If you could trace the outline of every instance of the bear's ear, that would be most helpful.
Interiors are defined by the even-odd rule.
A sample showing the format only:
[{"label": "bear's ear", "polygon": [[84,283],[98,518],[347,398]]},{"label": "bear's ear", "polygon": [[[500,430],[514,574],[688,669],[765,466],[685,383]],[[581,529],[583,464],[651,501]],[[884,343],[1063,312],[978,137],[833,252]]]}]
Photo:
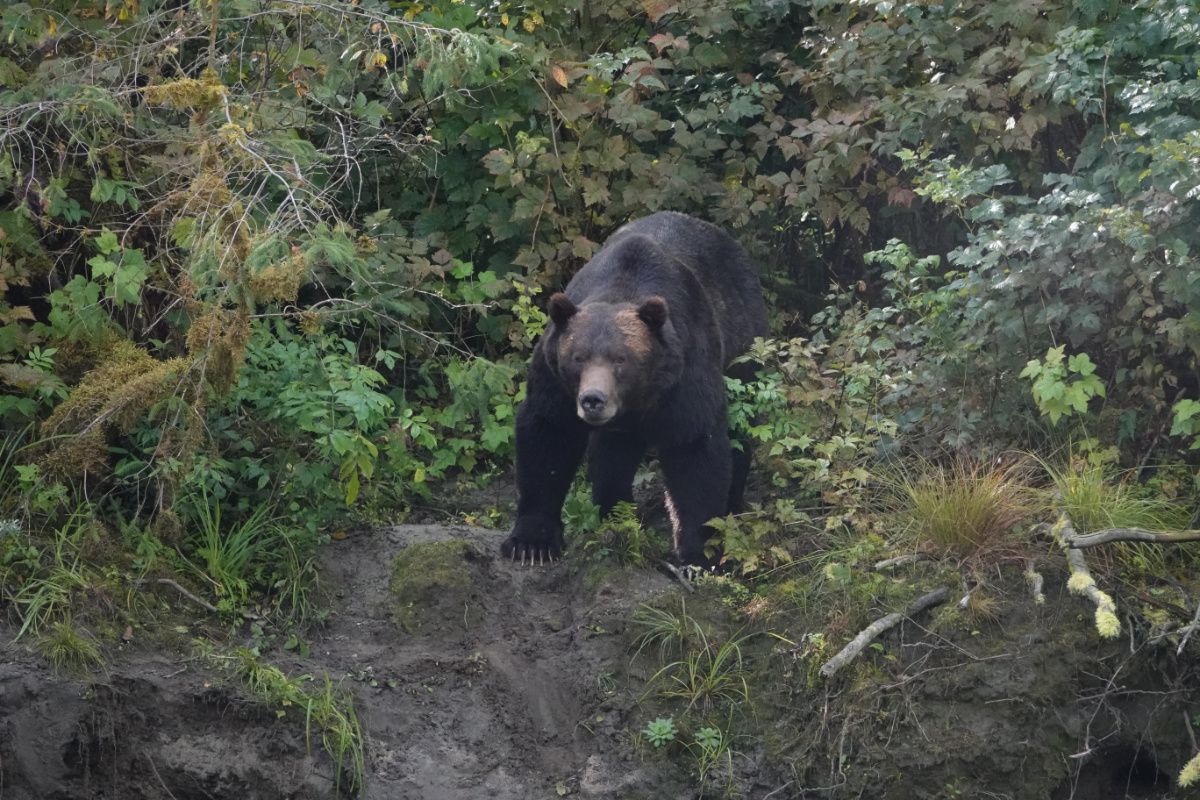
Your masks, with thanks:
[{"label": "bear's ear", "polygon": [[574,303],[563,293],[559,292],[552,295],[550,299],[548,308],[549,314],[553,322],[560,328],[564,327],[571,318],[576,314],[578,310]]},{"label": "bear's ear", "polygon": [[643,301],[638,310],[638,316],[651,330],[656,332],[662,328],[666,321],[668,313],[668,307],[664,298],[657,296],[653,296]]}]

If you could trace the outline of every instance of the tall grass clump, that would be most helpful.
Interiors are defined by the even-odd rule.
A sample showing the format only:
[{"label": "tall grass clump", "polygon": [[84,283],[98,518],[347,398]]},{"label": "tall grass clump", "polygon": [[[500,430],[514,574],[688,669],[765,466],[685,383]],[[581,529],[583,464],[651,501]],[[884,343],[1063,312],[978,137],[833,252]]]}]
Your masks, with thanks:
[{"label": "tall grass clump", "polygon": [[946,466],[925,462],[910,470],[903,470],[884,486],[888,504],[900,531],[900,536],[917,549],[930,549],[966,558],[1000,555],[1005,551],[1021,549],[1019,542],[1014,536],[1014,529],[1029,518],[1040,506],[1029,484],[1030,470],[1024,461],[988,464],[960,459]]},{"label": "tall grass clump", "polygon": [[50,625],[35,641],[35,648],[50,664],[56,672],[82,675],[97,669],[103,664],[103,657],[99,646],[91,635],[77,626],[68,618]]},{"label": "tall grass clump", "polygon": [[[1078,458],[1069,458],[1067,466],[1061,467],[1045,461],[1041,463],[1051,481],[1054,503],[1069,515],[1076,530],[1081,534],[1109,528],[1138,528],[1160,531],[1172,531],[1189,527],[1193,509],[1189,504],[1175,502],[1155,494],[1149,489],[1132,480],[1133,474],[1116,472],[1109,467]],[[1111,545],[1111,551],[1119,562],[1143,571],[1163,575],[1169,571],[1172,560],[1194,566],[1200,562],[1190,548],[1168,548],[1148,543],[1121,542]]]},{"label": "tall grass clump", "polygon": [[365,777],[365,746],[363,733],[355,709],[352,695],[335,686],[327,673],[320,681],[309,675],[290,677],[277,667],[264,661],[255,651],[241,647],[228,656],[207,651],[202,646],[201,653],[207,655],[214,665],[232,674],[260,702],[287,717],[289,710],[304,717],[306,745],[310,748],[314,729],[320,736],[322,748],[330,755],[336,764],[335,785],[354,796],[363,788]]}]

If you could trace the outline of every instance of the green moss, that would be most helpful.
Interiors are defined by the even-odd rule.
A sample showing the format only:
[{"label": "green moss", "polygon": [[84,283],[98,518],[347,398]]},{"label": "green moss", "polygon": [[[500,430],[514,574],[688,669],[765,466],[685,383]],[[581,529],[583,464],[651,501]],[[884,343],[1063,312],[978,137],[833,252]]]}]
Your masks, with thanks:
[{"label": "green moss", "polygon": [[480,606],[474,599],[475,571],[472,563],[478,560],[480,552],[466,541],[450,540],[415,544],[406,547],[394,559],[389,587],[394,602],[393,607],[397,621],[406,631],[416,632],[439,624],[461,620],[466,626],[479,617]]}]

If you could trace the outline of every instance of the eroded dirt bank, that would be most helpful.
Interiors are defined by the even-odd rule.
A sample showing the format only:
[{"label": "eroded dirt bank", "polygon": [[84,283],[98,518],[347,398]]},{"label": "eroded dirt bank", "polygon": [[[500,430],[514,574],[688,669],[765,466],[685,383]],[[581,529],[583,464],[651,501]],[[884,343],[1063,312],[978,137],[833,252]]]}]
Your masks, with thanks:
[{"label": "eroded dirt bank", "polygon": [[[678,585],[650,569],[572,570],[565,564],[533,569],[495,559],[497,532],[469,528],[413,525],[351,536],[328,547],[323,574],[334,608],[328,623],[312,634],[307,658],[278,649],[267,656],[290,675],[328,675],[352,690],[366,740],[364,797],[394,800],[538,799],[565,796],[609,799],[721,797],[782,798],[1180,798],[1172,777],[1188,754],[1184,720],[1199,711],[1192,673],[1154,648],[1098,643],[1081,606],[1058,585],[1047,586],[1047,606],[1034,607],[1015,582],[995,623],[978,627],[924,618],[894,631],[861,666],[828,686],[812,680],[813,664],[806,661],[802,617],[755,622],[731,612],[721,590],[707,585],[685,598],[688,610],[725,637],[749,633],[743,647],[750,700],[723,718],[734,739],[732,768],[698,789],[694,758],[680,746],[655,754],[639,734],[649,718],[688,715],[683,702],[644,694],[645,680],[658,668],[649,651],[631,662],[631,615],[642,602],[678,609],[684,594]],[[190,654],[115,653],[106,674],[84,682],[57,677],[21,647],[9,647],[0,663],[0,800],[103,798],[335,798],[335,765],[319,747],[307,747],[302,714],[282,718]],[[409,594],[392,591],[394,560],[408,553],[398,584],[418,587]]]},{"label": "eroded dirt bank", "polygon": [[[366,797],[417,800],[488,797],[505,800],[558,796],[560,792],[595,798],[687,796],[687,789],[668,767],[642,766],[634,757],[630,723],[631,694],[617,690],[614,675],[629,662],[624,629],[636,604],[674,587],[654,571],[615,572],[610,580],[589,589],[562,564],[538,570],[493,559],[497,533],[476,529],[435,526],[404,526],[352,537],[329,548],[322,578],[333,599],[333,615],[313,636],[308,659],[277,651],[270,658],[291,675],[328,673],[352,688],[366,741]],[[334,798],[334,766],[318,747],[308,756],[302,723],[280,719],[190,656],[120,654],[94,685],[58,677],[22,648],[9,648],[0,669],[0,798]],[[408,545],[446,541],[466,541],[470,587],[412,617],[420,623],[405,631],[389,588],[393,557]]]}]

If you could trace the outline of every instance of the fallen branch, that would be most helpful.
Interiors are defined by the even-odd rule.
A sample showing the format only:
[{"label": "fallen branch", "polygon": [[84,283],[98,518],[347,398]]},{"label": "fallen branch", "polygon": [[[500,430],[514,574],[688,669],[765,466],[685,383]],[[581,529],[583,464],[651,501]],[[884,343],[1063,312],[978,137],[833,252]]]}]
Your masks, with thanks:
[{"label": "fallen branch", "polygon": [[1200,530],[1189,530],[1173,532],[1159,532],[1137,528],[1109,528],[1087,534],[1077,534],[1072,530],[1071,535],[1063,537],[1070,547],[1079,549],[1093,547],[1113,542],[1144,542],[1162,544],[1174,544],[1200,541]]},{"label": "fallen branch", "polygon": [[673,564],[664,560],[659,562],[663,568],[672,576],[690,593],[695,591],[694,587],[686,574]]},{"label": "fallen branch", "polygon": [[220,613],[216,607],[189,591],[172,579],[163,578],[155,579],[156,583],[170,586],[175,589],[185,597],[209,611],[213,613]]},{"label": "fallen branch", "polygon": [[949,590],[944,587],[933,591],[914,601],[903,613],[895,612],[878,619],[861,632],[837,654],[826,662],[820,669],[821,676],[825,678],[830,677],[853,660],[879,636],[905,619],[916,615],[930,608],[946,602],[950,595]]},{"label": "fallen branch", "polygon": [[930,559],[931,557],[925,553],[913,553],[879,561],[874,566],[874,571],[880,572],[888,569],[892,569]]}]

